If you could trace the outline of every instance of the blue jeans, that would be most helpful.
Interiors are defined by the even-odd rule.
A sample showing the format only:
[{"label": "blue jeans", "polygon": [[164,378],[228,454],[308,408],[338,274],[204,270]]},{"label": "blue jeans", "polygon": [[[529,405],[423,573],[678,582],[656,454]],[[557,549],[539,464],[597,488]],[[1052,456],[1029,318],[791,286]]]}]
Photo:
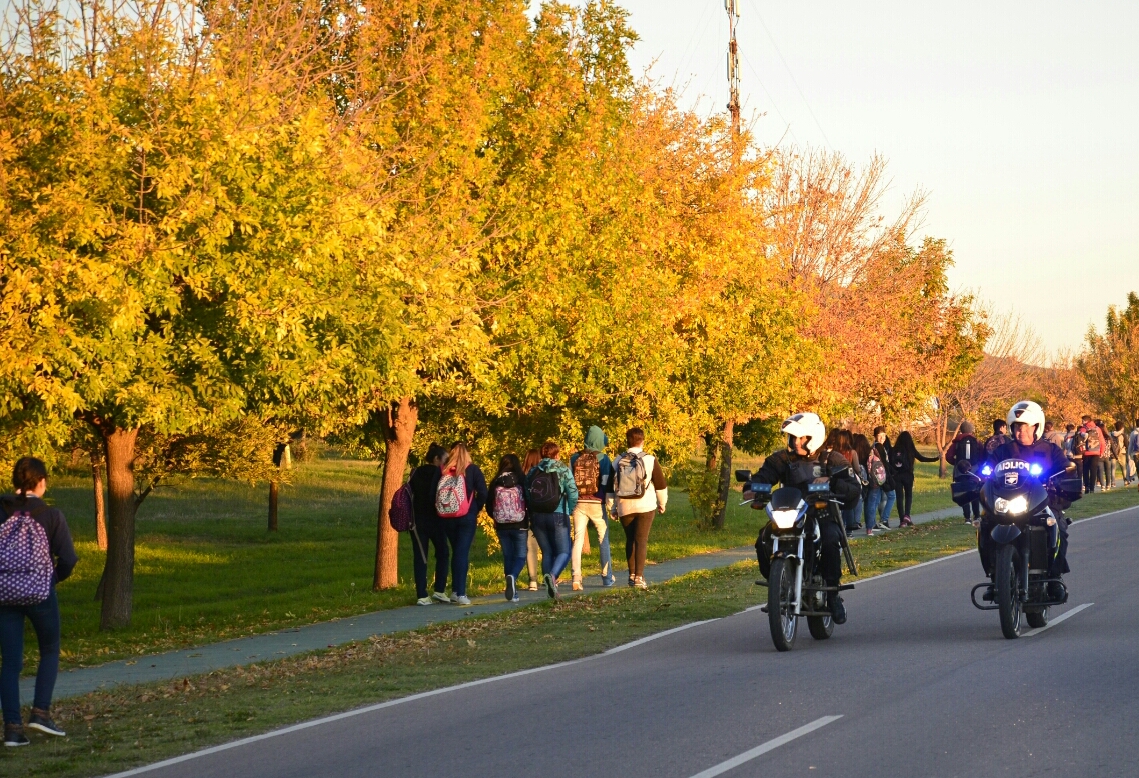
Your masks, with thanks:
[{"label": "blue jeans", "polygon": [[877,523],[878,510],[883,496],[881,488],[871,486],[867,491],[865,499],[863,502],[863,512],[864,526],[868,528],[874,528]]},{"label": "blue jeans", "polygon": [[414,532],[408,533],[412,544],[413,571],[418,599],[428,597],[428,555],[433,546],[435,555],[433,592],[445,593],[450,558],[448,540],[438,522],[445,521],[441,519],[435,524],[418,526]]},{"label": "blue jeans", "polygon": [[0,667],[0,705],[2,705],[4,723],[22,724],[20,702],[19,679],[22,668],[25,617],[31,622],[39,643],[40,660],[37,671],[33,706],[44,711],[49,709],[58,672],[61,626],[57,595],[53,586],[50,596],[44,602],[30,606],[0,606],[0,653],[2,660]]},{"label": "blue jeans", "polygon": [[883,501],[881,505],[879,515],[882,523],[888,526],[888,522],[890,513],[894,506],[896,495],[893,489],[888,491],[882,491]]},{"label": "blue jeans", "polygon": [[519,574],[525,565],[527,558],[528,530],[522,529],[504,529],[501,525],[496,527],[496,531],[503,553],[504,575],[514,577],[516,582]]},{"label": "blue jeans", "polygon": [[542,553],[542,570],[555,578],[564,570],[570,560],[571,545],[568,515],[564,513],[540,513],[534,512],[531,521],[533,531]]},{"label": "blue jeans", "polygon": [[452,593],[457,596],[464,596],[466,591],[470,549],[477,529],[477,515],[471,515],[463,518],[453,519],[440,519],[440,523],[451,547],[451,561]]},{"label": "blue jeans", "polygon": [[856,505],[849,509],[841,509],[841,513],[845,527],[848,533],[859,527],[859,517],[863,501],[861,497]]}]

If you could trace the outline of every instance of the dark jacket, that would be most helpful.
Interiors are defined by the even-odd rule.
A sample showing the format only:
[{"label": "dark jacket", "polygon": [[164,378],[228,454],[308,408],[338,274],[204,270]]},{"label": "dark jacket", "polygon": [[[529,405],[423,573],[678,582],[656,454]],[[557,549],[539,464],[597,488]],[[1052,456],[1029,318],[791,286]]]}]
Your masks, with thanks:
[{"label": "dark jacket", "polygon": [[[526,517],[520,522],[499,525],[503,529],[509,529],[526,530],[530,528],[530,513],[528,504],[527,481],[525,476],[520,473],[507,472],[499,475],[489,484],[486,505],[486,510],[488,515],[497,522],[495,518],[495,508],[496,490],[500,487],[505,486],[509,487],[518,486],[522,489],[523,502],[526,506]],[[512,484],[506,479],[515,479]]]},{"label": "dark jacket", "polygon": [[759,471],[752,477],[752,481],[767,484],[781,483],[785,486],[803,489],[816,477],[830,476],[830,489],[845,508],[853,508],[861,497],[861,484],[853,474],[849,463],[843,455],[835,451],[824,449],[815,457],[802,457],[784,449],[768,455]]},{"label": "dark jacket", "polygon": [[990,461],[994,465],[1007,459],[1019,459],[1040,465],[1043,469],[1040,480],[1045,480],[1067,469],[1069,461],[1061,448],[1046,440],[1041,439],[1032,446],[1024,447],[1014,440],[1009,440],[994,451]]},{"label": "dark jacket", "polygon": [[424,464],[414,470],[411,475],[409,483],[413,498],[413,509],[416,525],[426,532],[440,521],[435,509],[436,492],[441,475],[441,471],[439,467],[433,464]]},{"label": "dark jacket", "polygon": [[3,495],[0,499],[0,508],[4,512],[4,521],[17,511],[26,510],[43,528],[48,540],[55,573],[54,578],[56,582],[65,580],[69,577],[78,560],[68,526],[62,513],[59,509],[49,506],[39,498],[30,495],[25,500],[16,495]]},{"label": "dark jacket", "polygon": [[892,458],[893,468],[896,474],[906,474],[910,476],[914,474],[915,461],[931,463],[940,461],[940,456],[926,457],[917,450],[915,446],[895,445]]}]

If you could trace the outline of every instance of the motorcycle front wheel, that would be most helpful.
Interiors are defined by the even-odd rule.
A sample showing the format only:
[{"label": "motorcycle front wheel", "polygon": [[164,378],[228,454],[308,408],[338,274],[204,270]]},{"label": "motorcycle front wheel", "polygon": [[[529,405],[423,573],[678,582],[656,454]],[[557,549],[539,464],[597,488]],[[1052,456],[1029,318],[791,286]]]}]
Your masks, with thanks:
[{"label": "motorcycle front wheel", "polygon": [[770,571],[768,594],[768,619],[773,642],[778,651],[789,651],[793,647],[797,634],[797,616],[792,612],[795,584],[795,564],[788,559],[781,558],[772,560]]},{"label": "motorcycle front wheel", "polygon": [[1015,547],[1006,544],[998,550],[996,561],[996,597],[999,611],[1002,632],[1005,638],[1014,639],[1020,637],[1021,627],[1021,603],[1018,595],[1019,575],[1016,562],[1018,557]]}]

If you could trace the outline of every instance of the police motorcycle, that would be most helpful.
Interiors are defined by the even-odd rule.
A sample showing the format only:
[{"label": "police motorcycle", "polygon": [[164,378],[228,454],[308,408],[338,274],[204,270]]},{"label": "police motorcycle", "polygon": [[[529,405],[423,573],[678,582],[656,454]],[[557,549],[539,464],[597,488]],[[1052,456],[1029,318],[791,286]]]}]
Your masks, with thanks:
[{"label": "police motorcycle", "polygon": [[[778,651],[791,651],[797,637],[799,617],[805,617],[811,636],[818,641],[827,639],[833,634],[834,622],[827,605],[827,593],[854,589],[854,583],[828,587],[819,573],[820,545],[819,521],[833,521],[843,526],[837,498],[831,493],[829,483],[808,483],[805,494],[798,488],[785,486],[774,490],[771,484],[751,482],[752,475],[749,470],[736,470],[736,481],[747,484],[745,489],[753,493],[755,497],[740,504],[763,505],[770,520],[773,544],[768,582],[768,603],[761,609],[767,613],[773,642]],[[843,530],[842,547],[848,568],[853,575],[858,574]],[[808,527],[813,534],[813,555],[805,559],[805,551]]]},{"label": "police motorcycle", "polygon": [[[1081,491],[1080,479],[1070,469],[1042,482],[1042,466],[1019,459],[1008,459],[994,465],[986,464],[979,474],[967,473],[953,483],[953,499],[959,504],[975,499],[979,493],[983,511],[993,526],[990,530],[993,580],[978,584],[971,589],[972,604],[980,610],[998,610],[1003,636],[1008,639],[1020,637],[1023,621],[1033,628],[1044,627],[1048,622],[1050,608],[1067,602],[1068,592],[1061,578],[1048,577],[1052,554],[1050,535],[1055,536],[1057,521],[1064,521],[1051,510],[1049,497],[1054,493],[1067,500],[1079,499]],[[976,600],[979,591],[992,594],[982,595],[983,603]]]}]

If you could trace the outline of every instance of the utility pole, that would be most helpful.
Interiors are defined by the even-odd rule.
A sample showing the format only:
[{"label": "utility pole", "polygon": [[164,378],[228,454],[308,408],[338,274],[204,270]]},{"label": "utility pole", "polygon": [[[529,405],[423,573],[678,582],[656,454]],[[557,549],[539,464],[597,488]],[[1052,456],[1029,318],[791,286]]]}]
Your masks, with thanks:
[{"label": "utility pole", "polygon": [[731,126],[733,138],[738,138],[740,131],[740,83],[738,47],[736,34],[739,16],[738,9],[738,0],[725,0],[725,8],[727,12],[729,21],[729,43],[727,59],[727,72],[729,87],[729,101],[727,106],[731,116]]},{"label": "utility pole", "polygon": [[[729,101],[727,106],[731,119],[731,155],[732,175],[736,174],[741,155],[740,138],[740,87],[739,56],[736,32],[739,18],[738,7],[738,0],[724,0],[729,22],[729,42],[727,58],[727,72],[729,87]],[[714,528],[719,530],[725,527],[727,504],[731,488],[732,456],[734,441],[734,430],[735,418],[722,419],[719,444],[720,452],[720,474],[718,484],[719,504],[713,523]]]}]

